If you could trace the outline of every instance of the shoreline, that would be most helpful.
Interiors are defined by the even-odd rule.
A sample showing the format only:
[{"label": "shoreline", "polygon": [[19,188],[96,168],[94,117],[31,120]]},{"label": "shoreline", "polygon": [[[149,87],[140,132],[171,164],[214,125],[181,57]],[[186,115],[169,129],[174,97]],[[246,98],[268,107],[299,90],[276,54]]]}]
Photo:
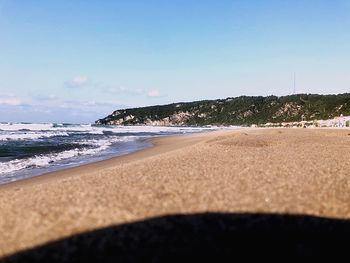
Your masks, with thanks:
[{"label": "shoreline", "polygon": [[[133,161],[169,151],[181,148],[184,145],[173,145],[171,140],[163,139],[180,136],[187,136],[205,134],[209,134],[217,132],[228,131],[248,130],[279,129],[286,129],[282,127],[268,127],[258,128],[242,127],[232,129],[212,131],[200,133],[158,136],[145,140],[146,144],[151,142],[152,146],[129,153],[114,157],[102,160],[62,169],[45,173],[28,178],[20,179],[16,181],[0,184],[0,191],[6,189],[21,187],[38,183],[55,180],[58,177],[66,177],[73,176],[82,172],[95,172],[100,169],[111,168],[123,162],[127,163]],[[344,127],[334,127],[330,128],[314,128],[314,130],[350,130],[350,128]],[[163,144],[170,144],[165,147],[167,149],[153,149],[159,146],[166,146]]]},{"label": "shoreline", "polygon": [[[99,161],[89,163],[72,167],[62,169],[19,180],[2,184],[0,184],[0,191],[2,190],[21,187],[34,184],[48,182],[60,178],[64,178],[76,175],[87,172],[92,173],[99,171],[101,169],[106,169],[111,168],[118,164],[131,162],[137,160],[153,156],[157,154],[178,149],[187,145],[180,144],[176,143],[171,143],[173,142],[172,137],[176,138],[178,136],[189,136],[194,135],[209,134],[207,133],[221,132],[222,130],[217,131],[212,131],[200,133],[190,134],[182,134],[174,135],[158,136],[144,141],[152,144],[152,146],[126,154],[114,157]],[[250,129],[248,128],[237,128],[235,129],[229,129],[226,131],[231,131],[245,129]],[[189,140],[190,145],[197,142],[197,140],[192,141]]]},{"label": "shoreline", "polygon": [[260,129],[242,128],[187,135],[177,135],[152,138],[153,147],[110,159],[54,172],[0,186],[0,230],[0,257],[79,233],[165,215],[203,213],[209,212],[222,213],[264,213],[309,215],[332,218],[350,219],[349,191],[350,179],[350,138],[348,129]]}]

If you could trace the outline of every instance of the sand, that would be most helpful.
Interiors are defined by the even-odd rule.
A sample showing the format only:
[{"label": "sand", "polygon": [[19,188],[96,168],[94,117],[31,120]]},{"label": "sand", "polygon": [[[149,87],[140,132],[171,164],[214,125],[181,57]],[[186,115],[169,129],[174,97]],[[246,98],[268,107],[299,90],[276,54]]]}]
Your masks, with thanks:
[{"label": "sand", "polygon": [[299,214],[350,219],[350,130],[334,129],[237,129],[200,134],[160,137],[153,140],[155,146],[138,152],[108,160],[56,172],[34,178],[0,186],[0,257],[74,234],[103,227],[165,215],[210,212],[235,212]]}]

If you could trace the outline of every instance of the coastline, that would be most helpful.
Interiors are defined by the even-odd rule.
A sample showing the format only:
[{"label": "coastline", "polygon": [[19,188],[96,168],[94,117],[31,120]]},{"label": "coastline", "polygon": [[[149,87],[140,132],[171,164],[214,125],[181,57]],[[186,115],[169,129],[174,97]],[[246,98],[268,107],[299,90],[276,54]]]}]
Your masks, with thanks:
[{"label": "coastline", "polygon": [[74,234],[107,226],[136,221],[163,215],[207,212],[264,213],[302,214],[336,218],[350,218],[350,193],[347,188],[350,183],[350,141],[349,130],[315,129],[257,129],[244,128],[196,134],[158,137],[150,140],[155,146],[129,154],[98,162],[50,173],[0,186],[0,205],[1,209],[0,232],[0,257]]},{"label": "coastline", "polygon": [[[152,147],[145,148],[137,151],[103,160],[68,168],[63,169],[16,181],[3,184],[0,184],[0,191],[2,190],[14,188],[23,187],[27,185],[38,184],[50,181],[73,176],[83,173],[93,173],[103,169],[112,168],[116,165],[133,161],[138,160],[181,148],[196,143],[202,139],[202,137],[212,136],[211,133],[220,132],[223,131],[213,131],[209,132],[199,133],[193,134],[173,135],[159,136],[149,139],[145,142],[151,143]],[[184,136],[182,137],[190,136],[184,141],[187,143],[179,143],[178,136]],[[233,130],[240,130],[246,128],[239,128]],[[195,136],[198,135],[203,135],[206,134],[206,136]],[[232,131],[231,129],[226,131]]]}]

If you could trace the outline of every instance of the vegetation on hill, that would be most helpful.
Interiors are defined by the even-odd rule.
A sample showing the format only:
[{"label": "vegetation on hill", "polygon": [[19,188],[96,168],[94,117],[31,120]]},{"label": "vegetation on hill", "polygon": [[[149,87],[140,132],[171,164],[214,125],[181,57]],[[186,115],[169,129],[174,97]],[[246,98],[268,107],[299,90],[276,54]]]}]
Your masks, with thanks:
[{"label": "vegetation on hill", "polygon": [[189,126],[220,125],[240,125],[263,124],[269,122],[287,122],[294,121],[327,119],[342,115],[350,115],[350,92],[345,94],[333,95],[299,94],[279,97],[275,96],[242,96],[234,98],[198,101],[192,102],[171,104],[119,110],[115,111],[110,115],[95,122],[98,124],[109,125],[117,124],[120,125],[169,125],[180,126],[184,125]]}]

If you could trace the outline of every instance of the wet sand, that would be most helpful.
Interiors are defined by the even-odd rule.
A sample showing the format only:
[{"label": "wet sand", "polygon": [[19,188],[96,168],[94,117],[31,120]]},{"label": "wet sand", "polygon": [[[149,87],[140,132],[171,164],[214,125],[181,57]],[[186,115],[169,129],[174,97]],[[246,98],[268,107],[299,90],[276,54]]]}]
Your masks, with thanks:
[{"label": "wet sand", "polygon": [[301,214],[338,218],[350,218],[350,130],[332,129],[238,129],[201,134],[160,137],[153,140],[155,146],[135,153],[95,163],[56,172],[34,178],[0,186],[0,257],[50,241],[93,229],[165,215],[210,212],[235,212]]}]

